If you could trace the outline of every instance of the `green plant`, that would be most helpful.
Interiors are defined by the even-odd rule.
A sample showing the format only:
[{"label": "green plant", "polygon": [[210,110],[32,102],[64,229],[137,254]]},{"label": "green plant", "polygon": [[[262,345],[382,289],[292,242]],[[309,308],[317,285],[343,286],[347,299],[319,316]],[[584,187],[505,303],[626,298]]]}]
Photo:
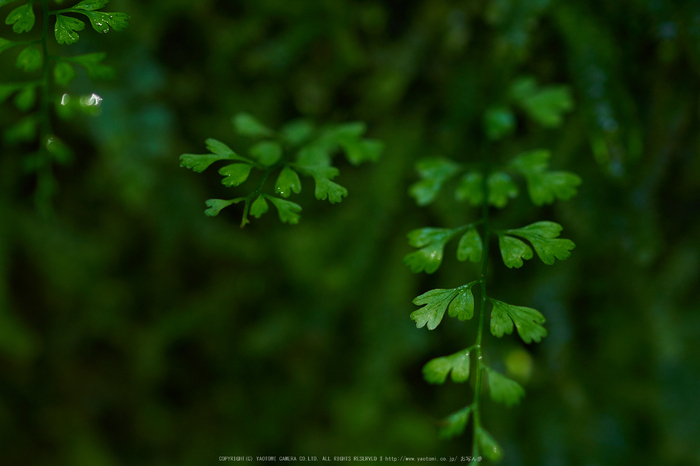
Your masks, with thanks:
[{"label": "green plant", "polygon": [[[318,128],[307,120],[295,120],[283,126],[279,132],[273,131],[248,114],[243,113],[235,116],[232,120],[235,130],[241,135],[258,140],[248,151],[248,156],[239,155],[225,144],[215,139],[206,139],[206,146],[210,154],[184,154],[180,156],[181,165],[200,173],[215,162],[222,161],[233,162],[219,169],[219,173],[223,176],[222,184],[227,187],[237,187],[247,180],[254,169],[261,172],[257,187],[247,195],[228,200],[210,199],[205,202],[208,207],[204,214],[215,217],[224,208],[244,201],[241,228],[249,222],[248,215],[259,218],[269,210],[268,200],[274,205],[282,222],[293,224],[298,223],[302,206],[286,199],[293,193],[301,193],[302,185],[299,174],[313,179],[315,183],[315,197],[320,200],[327,200],[331,203],[339,203],[348,194],[346,188],[332,181],[339,173],[339,169],[331,165],[333,157],[341,148],[350,164],[358,165],[366,161],[376,161],[380,157],[383,147],[379,141],[361,138],[366,129],[365,123],[357,122]],[[273,193],[264,190],[266,181],[278,171]]]},{"label": "green plant", "polygon": [[[488,253],[492,236],[496,236],[503,261],[508,268],[518,268],[536,253],[545,264],[552,265],[556,259],[565,260],[575,246],[571,240],[558,238],[562,226],[550,221],[541,221],[516,229],[494,229],[490,205],[501,209],[520,192],[512,176],[524,177],[530,200],[537,206],[571,198],[575,194],[581,178],[571,172],[548,170],[550,154],[548,150],[533,150],[519,154],[506,163],[498,164],[492,152],[486,152],[480,164],[462,164],[441,157],[418,161],[417,168],[421,180],[412,185],[409,191],[419,205],[426,205],[434,201],[445,184],[460,173],[464,173],[454,190],[457,201],[468,201],[473,206],[481,206],[481,217],[473,222],[454,228],[423,228],[411,231],[408,235],[409,244],[419,250],[405,256],[404,261],[413,272],[433,273],[441,266],[445,244],[458,237],[457,260],[481,263],[481,273],[479,278],[457,288],[429,290],[414,299],[413,303],[422,307],[410,314],[417,327],[433,330],[441,323],[445,313],[462,321],[471,320],[475,313],[475,301],[472,288],[478,285],[479,295],[477,311],[478,318],[476,343],[450,355],[430,360],[423,368],[424,379],[429,383],[442,384],[450,373],[453,382],[463,383],[475,372],[473,402],[448,416],[440,430],[440,436],[448,438],[464,433],[471,414],[473,421],[472,461],[480,461],[481,455],[494,462],[504,456],[501,447],[482,424],[481,409],[482,378],[486,375],[489,393],[493,400],[509,406],[518,403],[525,393],[522,386],[489,366],[484,360],[483,331],[487,304],[491,304],[490,332],[499,338],[516,330],[524,343],[540,342],[547,334],[544,316],[537,310],[500,301],[487,294]],[[572,102],[566,87],[538,88],[533,78],[521,78],[512,85],[506,104],[489,108],[484,114],[484,128],[488,139],[495,142],[515,132],[516,118],[513,107],[520,108],[527,116],[546,127],[555,127],[561,124],[563,112],[571,109]]]},{"label": "green plant", "polygon": [[[16,59],[16,67],[30,75],[33,79],[11,83],[0,83],[0,104],[13,95],[13,102],[19,111],[28,114],[3,132],[3,139],[11,144],[35,141],[38,132],[38,146],[35,152],[25,157],[23,162],[26,170],[37,174],[36,202],[38,209],[45,211],[56,188],[52,170],[52,164],[67,164],[73,159],[73,150],[54,133],[52,118],[52,106],[58,118],[70,118],[77,110],[93,115],[97,113],[101,98],[95,94],[74,96],[64,92],[54,92],[52,82],[66,89],[77,76],[75,65],[83,66],[91,79],[110,78],[114,76],[114,69],[101,63],[105,57],[105,53],[97,52],[74,56],[63,56],[53,52],[49,30],[53,16],[53,34],[58,45],[71,45],[79,40],[78,31],[85,29],[85,22],[73,16],[85,16],[97,33],[107,33],[111,28],[119,32],[128,27],[129,16],[125,13],[100,11],[110,0],[84,0],[69,8],[51,9],[48,0],[29,0],[9,12],[5,20],[16,34],[31,33],[37,20],[33,6],[39,5],[41,9],[40,19],[41,35],[28,40],[19,41],[0,38],[0,54],[10,49],[22,47]],[[0,7],[13,3],[18,0],[0,0]],[[64,0],[56,0],[57,5]]]}]

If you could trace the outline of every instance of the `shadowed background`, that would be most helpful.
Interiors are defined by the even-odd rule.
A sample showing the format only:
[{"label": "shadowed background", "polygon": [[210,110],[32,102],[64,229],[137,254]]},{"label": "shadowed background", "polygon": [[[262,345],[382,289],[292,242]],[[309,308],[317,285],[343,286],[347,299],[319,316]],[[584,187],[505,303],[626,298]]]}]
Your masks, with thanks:
[{"label": "shadowed background", "polygon": [[[537,220],[556,220],[577,246],[569,259],[549,267],[532,259],[520,269],[506,269],[494,248],[488,287],[498,299],[539,309],[546,317],[549,335],[540,345],[524,345],[517,337],[485,338],[486,358],[526,388],[526,398],[513,409],[485,401],[484,424],[505,449],[504,465],[699,464],[700,316],[697,294],[700,255],[698,119],[700,56],[700,1],[627,0],[622,2],[525,0],[432,1],[308,0],[113,1],[107,9],[131,14],[131,29],[102,35],[85,29],[78,44],[55,49],[68,55],[105,50],[119,77],[111,82],[92,82],[82,73],[67,92],[102,96],[100,116],[56,123],[56,131],[77,151],[74,164],[55,170],[60,189],[54,200],[55,219],[40,218],[33,206],[34,178],[23,173],[21,159],[33,147],[0,141],[0,458],[2,465],[198,465],[218,462],[219,455],[395,455],[440,456],[470,454],[469,436],[443,442],[437,436],[438,420],[472,401],[469,384],[432,386],[421,380],[424,362],[473,344],[476,324],[447,319],[434,331],[414,328],[411,299],[429,289],[454,287],[477,278],[477,268],[454,261],[454,245],[435,275],[412,275],[402,263],[408,230],[424,226],[454,227],[478,217],[478,210],[452,200],[449,188],[435,205],[419,209],[407,195],[418,158],[439,155],[469,163],[487,143],[482,127],[483,111],[502,102],[516,78],[531,74],[540,84],[569,84],[576,106],[559,129],[544,129],[521,118],[514,138],[489,148],[495,164],[528,149],[551,148],[553,167],[577,172],[584,181],[576,198],[544,208],[533,208],[525,196],[495,214],[495,227],[518,227]],[[385,153],[377,165],[342,166],[338,181],[351,193],[339,206],[315,200],[309,182],[296,200],[305,208],[299,226],[282,225],[272,212],[240,230],[240,207],[232,206],[214,219],[203,216],[205,198],[234,198],[248,188],[224,189],[214,169],[201,175],[178,167],[180,153],[203,153],[205,138],[213,137],[244,153],[251,142],[232,133],[231,116],[245,110],[273,128],[301,115],[321,122],[366,121],[370,136],[384,141]],[[19,79],[15,50],[0,54],[0,80]],[[8,102],[0,108],[0,129],[8,128],[20,115]],[[13,38],[11,28],[2,25],[0,37]]]}]

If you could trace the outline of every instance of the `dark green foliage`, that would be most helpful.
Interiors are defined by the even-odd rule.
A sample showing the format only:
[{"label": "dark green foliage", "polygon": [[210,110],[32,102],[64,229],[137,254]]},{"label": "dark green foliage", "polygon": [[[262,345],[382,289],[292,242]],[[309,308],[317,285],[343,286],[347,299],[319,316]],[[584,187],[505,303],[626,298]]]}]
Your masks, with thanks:
[{"label": "dark green foliage", "polygon": [[232,120],[234,128],[240,135],[255,138],[267,138],[254,144],[248,149],[249,157],[240,156],[224,143],[214,139],[207,139],[206,144],[209,154],[184,154],[180,156],[180,165],[200,173],[217,161],[232,160],[238,162],[223,167],[217,172],[224,177],[221,183],[227,187],[236,187],[247,181],[253,169],[262,171],[258,186],[245,197],[227,201],[216,199],[206,201],[209,208],[204,212],[210,216],[218,215],[221,209],[242,200],[244,204],[241,227],[249,223],[248,214],[258,218],[268,211],[267,199],[277,208],[280,220],[284,223],[297,224],[300,219],[301,206],[295,203],[264,192],[265,181],[277,172],[274,193],[286,198],[301,192],[302,186],[299,174],[312,178],[315,184],[315,197],[319,200],[327,200],[332,204],[341,202],[348,194],[347,189],[333,181],[339,174],[339,169],[331,165],[333,155],[342,148],[348,161],[355,165],[365,161],[377,161],[382,148],[381,142],[361,138],[366,129],[364,123],[353,123],[317,128],[307,120],[299,120],[286,124],[278,134],[248,114],[238,114]]},{"label": "dark green foliage", "polygon": [[[12,48],[28,44],[17,56],[16,67],[27,73],[42,76],[25,84],[7,85],[0,83],[0,103],[15,92],[14,104],[21,113],[32,112],[13,127],[3,128],[3,139],[10,144],[24,143],[36,139],[38,132],[38,150],[25,158],[27,171],[37,172],[37,187],[35,193],[36,207],[46,215],[50,212],[50,200],[56,190],[52,165],[69,163],[72,159],[72,152],[61,142],[61,149],[56,149],[58,140],[54,134],[53,113],[66,117],[72,116],[72,112],[61,109],[71,97],[67,94],[55,93],[53,84],[66,88],[77,75],[70,61],[83,65],[92,79],[109,78],[114,76],[114,69],[98,63],[105,58],[105,53],[94,53],[80,56],[66,57],[59,53],[54,53],[50,42],[48,21],[55,16],[53,29],[56,42],[60,45],[75,44],[79,39],[78,31],[85,29],[85,23],[69,14],[82,14],[88,16],[94,29],[99,32],[108,32],[110,24],[117,31],[127,29],[129,16],[124,13],[111,13],[96,11],[107,4],[109,0],[86,0],[66,9],[50,9],[48,0],[37,1],[31,0],[9,11],[4,23],[12,26],[13,33],[20,34],[32,32],[37,20],[34,10],[34,4],[41,6],[43,29],[36,40],[16,41],[0,38],[0,53]],[[99,105],[99,101],[87,102],[82,107],[93,107]],[[6,3],[13,2],[0,2],[0,8]]]}]

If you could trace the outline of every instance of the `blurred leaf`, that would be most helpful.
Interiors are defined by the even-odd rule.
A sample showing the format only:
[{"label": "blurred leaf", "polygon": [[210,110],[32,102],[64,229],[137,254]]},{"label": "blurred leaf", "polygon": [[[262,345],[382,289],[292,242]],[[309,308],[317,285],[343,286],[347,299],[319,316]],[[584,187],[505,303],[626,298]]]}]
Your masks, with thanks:
[{"label": "blurred leaf", "polygon": [[410,186],[409,190],[409,194],[416,199],[416,203],[420,206],[424,206],[434,201],[443,185],[447,180],[458,173],[461,169],[460,165],[450,160],[443,158],[427,158],[419,161],[416,166],[419,176],[423,179]]},{"label": "blurred leaf", "polygon": [[556,199],[567,200],[574,196],[577,192],[576,187],[581,184],[581,179],[573,173],[562,171],[556,172],[546,172],[527,175],[528,189],[529,194],[534,204],[539,205],[552,203]]},{"label": "blurred leaf", "polygon": [[514,115],[510,109],[506,107],[491,107],[486,112],[484,118],[484,124],[487,137],[493,141],[499,140],[513,133],[515,129],[516,120]]},{"label": "blurred leaf", "polygon": [[476,229],[470,228],[461,238],[458,244],[457,257],[459,261],[464,261],[468,259],[472,262],[477,262],[481,261],[482,253],[483,248],[481,238]]},{"label": "blurred leaf", "polygon": [[536,121],[543,126],[551,128],[560,126],[563,119],[563,113],[567,112],[573,109],[573,100],[567,86],[551,86],[542,88],[538,88],[535,79],[531,77],[524,77],[515,82],[511,88],[511,95],[514,99],[532,119]]},{"label": "blurred leaf", "polygon": [[261,141],[252,146],[250,150],[250,155],[257,159],[261,163],[265,166],[272,166],[282,157],[282,148],[278,143],[270,141]]},{"label": "blurred leaf", "polygon": [[70,163],[74,160],[75,156],[74,152],[65,143],[55,136],[50,136],[46,143],[46,147],[48,151],[59,164],[65,165]]},{"label": "blurred leaf", "polygon": [[114,68],[100,63],[107,55],[103,52],[96,52],[98,53],[93,53],[70,57],[64,59],[80,64],[87,70],[88,74],[91,79],[110,79],[114,78],[115,74]]},{"label": "blurred leaf", "polygon": [[472,206],[479,206],[483,201],[483,176],[480,172],[472,171],[465,174],[461,179],[455,193],[455,198],[459,201],[463,201],[468,200]]},{"label": "blurred leaf", "polygon": [[443,421],[445,425],[439,429],[439,435],[441,438],[448,439],[455,437],[462,434],[466,428],[471,410],[472,409],[468,406],[450,415]]},{"label": "blurred leaf", "polygon": [[576,175],[570,172],[560,171],[546,171],[548,167],[548,161],[551,155],[549,151],[545,150],[535,150],[520,154],[513,159],[510,166],[517,170],[525,176],[528,187],[528,192],[532,201],[536,205],[540,205],[554,202],[555,199],[566,200],[570,198],[576,194],[576,187],[581,184],[581,179]]},{"label": "blurred leaf", "polygon": [[467,381],[469,377],[470,369],[470,359],[468,350],[463,350],[451,355],[433,359],[423,366],[423,377],[428,383],[437,384],[443,384],[449,372],[452,371],[451,377],[453,382],[460,383]]},{"label": "blurred leaf", "polygon": [[42,56],[40,51],[34,45],[30,45],[32,46],[27,47],[21,51],[17,58],[16,67],[22,69],[26,72],[30,72],[38,70],[42,67]]},{"label": "blurred leaf", "polygon": [[484,429],[478,426],[475,430],[475,437],[484,456],[486,458],[491,461],[496,462],[502,459],[504,454],[502,449],[491,435]]},{"label": "blurred leaf", "polygon": [[28,4],[17,7],[10,12],[5,20],[5,24],[13,26],[13,31],[18,34],[25,32],[29,32],[33,27],[35,23],[35,17],[32,6],[33,2],[26,3]]},{"label": "blurred leaf", "polygon": [[0,38],[0,53],[1,53],[11,48],[16,46],[21,45],[21,43],[15,42],[2,38]]},{"label": "blurred leaf", "polygon": [[511,179],[510,176],[502,172],[491,173],[488,179],[489,195],[489,203],[499,208],[505,207],[509,198],[515,198],[518,193],[518,189]]},{"label": "blurred leaf", "polygon": [[271,136],[275,133],[265,126],[252,116],[246,113],[239,113],[233,119],[233,123],[237,132],[242,135],[252,137],[266,137]]},{"label": "blurred leaf", "polygon": [[14,103],[19,110],[25,112],[31,109],[34,105],[36,101],[36,91],[35,86],[31,85],[25,87],[22,91],[18,93],[14,100]]},{"label": "blurred leaf", "polygon": [[492,399],[497,402],[502,402],[507,406],[511,406],[519,403],[521,398],[525,395],[524,389],[516,382],[506,377],[493,369],[486,367],[486,372],[488,377],[489,392]]},{"label": "blurred leaf", "polygon": [[299,119],[301,120],[295,120],[286,124],[281,128],[280,132],[284,138],[288,140],[293,145],[299,145],[309,140],[315,132],[315,126],[310,120]]},{"label": "blurred leaf", "polygon": [[533,340],[539,343],[543,337],[547,336],[547,330],[541,325],[545,323],[545,317],[536,310],[531,308],[520,306],[511,305],[491,298],[488,298],[493,305],[490,328],[493,335],[500,338],[504,334],[511,334],[513,329],[513,322],[515,323],[518,333],[524,342],[530,344]]},{"label": "blurred leaf", "polygon": [[54,79],[57,84],[64,86],[68,86],[77,75],[76,71],[72,65],[66,62],[61,61],[56,64],[53,71]]}]

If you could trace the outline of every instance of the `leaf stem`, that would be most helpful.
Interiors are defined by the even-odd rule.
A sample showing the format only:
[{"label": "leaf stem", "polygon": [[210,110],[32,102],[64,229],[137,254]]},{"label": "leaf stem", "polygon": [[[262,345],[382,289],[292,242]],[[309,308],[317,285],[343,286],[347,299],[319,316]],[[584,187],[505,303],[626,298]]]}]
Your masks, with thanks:
[{"label": "leaf stem", "polygon": [[50,199],[53,193],[54,180],[51,168],[51,156],[48,150],[48,142],[52,132],[50,117],[50,96],[49,92],[50,78],[50,68],[49,64],[50,58],[48,51],[49,21],[49,11],[48,0],[41,0],[43,12],[43,19],[41,45],[43,54],[42,61],[42,78],[40,81],[41,95],[40,100],[40,142],[39,153],[40,161],[37,174],[37,188],[35,196],[35,203],[37,210],[47,217],[50,213]]},{"label": "leaf stem", "polygon": [[474,346],[476,351],[476,378],[474,396],[472,407],[474,426],[472,457],[477,459],[480,454],[480,450],[476,435],[477,430],[481,428],[481,423],[479,405],[484,367],[482,349],[482,339],[484,323],[484,317],[487,299],[486,288],[486,280],[490,239],[489,204],[489,195],[488,178],[490,170],[490,162],[487,152],[484,156],[485,160],[484,173],[482,188],[484,202],[482,206],[482,217],[484,241],[484,251],[482,261],[482,270],[480,280],[481,293],[479,311],[479,318],[477,332],[477,339]]}]

